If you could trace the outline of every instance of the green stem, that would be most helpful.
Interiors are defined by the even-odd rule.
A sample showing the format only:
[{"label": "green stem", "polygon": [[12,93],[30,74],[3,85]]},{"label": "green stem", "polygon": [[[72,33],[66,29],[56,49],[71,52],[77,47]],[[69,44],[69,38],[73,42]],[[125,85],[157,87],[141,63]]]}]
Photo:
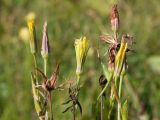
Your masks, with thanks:
[{"label": "green stem", "polygon": [[[34,67],[37,68],[38,67],[37,64],[36,54],[34,52],[33,56],[34,62]],[[36,85],[38,85],[38,81],[37,74],[38,76],[37,70],[35,73]]]},{"label": "green stem", "polygon": [[52,99],[51,92],[49,92],[49,97],[50,109],[50,120],[53,120],[53,116],[52,105]]},{"label": "green stem", "polygon": [[117,41],[117,38],[118,34],[116,30],[114,33],[115,40],[116,39]]},{"label": "green stem", "polygon": [[121,98],[122,85],[122,80],[123,82],[124,75],[122,75],[120,76],[119,89],[119,98]]},{"label": "green stem", "polygon": [[[121,97],[122,86],[122,82],[124,77],[124,75],[121,75],[120,77],[119,86],[119,93],[118,91],[119,101]],[[118,106],[118,120],[121,120],[120,109],[121,109],[121,105],[119,103]]]},{"label": "green stem", "polygon": [[101,120],[103,120],[103,116],[104,106],[103,94],[101,97]]},{"label": "green stem", "polygon": [[75,117],[76,112],[75,109],[75,105],[73,103],[73,120],[76,120],[76,115]]},{"label": "green stem", "polygon": [[80,75],[77,75],[77,82],[76,80],[77,84],[77,87],[79,87]]},{"label": "green stem", "polygon": [[47,77],[47,63],[48,59],[46,58],[44,58],[44,73]]}]

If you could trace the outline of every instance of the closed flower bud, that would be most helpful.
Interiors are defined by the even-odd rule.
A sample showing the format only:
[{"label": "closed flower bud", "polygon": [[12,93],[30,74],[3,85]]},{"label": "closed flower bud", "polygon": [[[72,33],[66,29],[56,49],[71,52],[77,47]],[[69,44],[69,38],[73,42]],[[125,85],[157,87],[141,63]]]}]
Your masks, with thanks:
[{"label": "closed flower bud", "polygon": [[119,51],[118,52],[115,59],[115,75],[117,76],[121,73],[124,62],[125,64],[125,58],[126,60],[125,56],[126,58],[126,51],[128,46],[127,39],[127,35],[123,35],[122,38]]},{"label": "closed flower bud", "polygon": [[76,56],[77,66],[76,73],[77,75],[81,74],[83,70],[83,66],[86,58],[89,47],[89,43],[88,39],[85,38],[87,37],[81,37],[80,39],[76,39],[75,42],[75,46]]},{"label": "closed flower bud", "polygon": [[43,58],[47,58],[48,57],[49,49],[49,44],[48,35],[47,26],[47,22],[44,23],[43,32],[42,44],[41,49],[41,54]]},{"label": "closed flower bud", "polygon": [[111,19],[110,17],[111,21],[111,25],[113,32],[117,33],[117,32],[119,28],[119,16],[117,8],[117,5],[114,5],[112,8],[111,15]]},{"label": "closed flower bud", "polygon": [[36,35],[35,29],[34,18],[31,18],[27,20],[27,22],[29,30],[30,40],[29,39],[30,45],[31,53],[34,54],[37,52],[37,48]]}]

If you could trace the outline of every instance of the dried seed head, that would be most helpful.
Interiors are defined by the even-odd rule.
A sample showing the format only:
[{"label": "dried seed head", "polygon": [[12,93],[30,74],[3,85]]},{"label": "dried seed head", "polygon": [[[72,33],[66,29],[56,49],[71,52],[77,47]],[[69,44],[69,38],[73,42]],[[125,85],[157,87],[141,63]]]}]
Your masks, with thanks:
[{"label": "dried seed head", "polygon": [[58,64],[50,79],[47,79],[44,83],[45,88],[47,91],[51,91],[55,89],[56,89],[56,83],[58,79],[59,73],[59,64]]},{"label": "dried seed head", "polygon": [[111,73],[114,69],[115,63],[116,49],[117,46],[116,45],[112,45],[109,49],[109,53],[108,64],[108,69]]},{"label": "dried seed head", "polygon": [[113,32],[117,33],[116,32],[118,31],[120,22],[119,21],[119,16],[117,8],[117,5],[115,5],[112,7],[111,14],[111,18],[110,16],[111,21],[111,25]]},{"label": "dried seed head", "polygon": [[90,40],[86,39],[86,37],[81,37],[80,39],[76,39],[75,41],[75,45],[76,57],[77,65],[76,74],[78,75],[82,73],[83,69],[83,65],[84,65],[87,54],[89,47],[89,41]]},{"label": "dried seed head", "polygon": [[41,50],[41,54],[43,58],[47,58],[48,56],[49,50],[50,50],[48,37],[47,24],[46,20],[44,23],[43,34],[42,45]]},{"label": "dried seed head", "polygon": [[104,89],[106,82],[107,84],[107,80],[104,75],[101,75],[99,79],[99,84],[103,90],[103,87]]}]

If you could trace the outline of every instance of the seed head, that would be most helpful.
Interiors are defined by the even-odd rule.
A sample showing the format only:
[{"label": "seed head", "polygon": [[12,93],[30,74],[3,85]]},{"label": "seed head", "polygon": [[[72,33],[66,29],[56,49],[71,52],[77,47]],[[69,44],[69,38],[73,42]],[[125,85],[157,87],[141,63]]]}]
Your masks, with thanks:
[{"label": "seed head", "polygon": [[107,80],[104,75],[101,75],[99,79],[99,84],[103,90],[103,88],[104,88],[107,82]]},{"label": "seed head", "polygon": [[119,16],[117,8],[117,5],[114,5],[112,8],[111,13],[110,20],[111,18],[111,23],[112,31],[116,33],[117,33],[117,32],[119,28]]}]

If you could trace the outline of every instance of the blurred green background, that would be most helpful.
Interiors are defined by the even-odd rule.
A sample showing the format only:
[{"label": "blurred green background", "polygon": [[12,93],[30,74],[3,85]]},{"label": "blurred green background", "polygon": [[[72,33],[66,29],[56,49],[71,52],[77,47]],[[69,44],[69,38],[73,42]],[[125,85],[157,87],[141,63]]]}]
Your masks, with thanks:
[{"label": "blurred green background", "polygon": [[[25,18],[29,12],[33,12],[36,16],[36,24],[37,36],[40,50],[42,35],[43,24],[44,20],[48,20],[49,37],[51,49],[49,64],[49,71],[48,76],[53,71],[57,61],[61,61],[60,78],[57,83],[61,83],[70,79],[75,80],[75,72],[76,64],[74,46],[74,39],[85,35],[90,39],[91,47],[88,54],[83,75],[81,81],[83,88],[80,94],[80,99],[83,109],[83,117],[79,117],[78,119],[88,120],[94,120],[99,117],[95,115],[92,107],[100,91],[100,88],[98,83],[98,79],[102,72],[96,56],[96,50],[100,45],[101,54],[104,54],[107,49],[106,45],[102,45],[99,41],[99,35],[102,33],[111,33],[110,27],[109,14],[112,5],[117,2],[112,0],[0,0],[0,120],[33,120],[38,119],[34,109],[31,87],[31,83],[30,74],[33,69],[33,64],[28,42],[23,39],[21,33],[27,25]],[[128,60],[129,68],[128,73],[128,82],[123,88],[123,96],[129,100],[129,120],[160,120],[160,49],[160,0],[118,0],[118,7],[120,13],[121,33],[128,33],[134,37],[136,44],[132,46],[136,53],[128,53]],[[65,91],[59,92],[58,91],[53,93],[53,109],[56,120],[69,120],[73,118],[71,112],[63,114],[61,113],[67,106],[60,105],[69,98]],[[39,61],[38,59],[39,68],[42,68],[42,61],[43,63],[39,52]],[[97,106],[96,110],[98,114],[99,109]]]}]

